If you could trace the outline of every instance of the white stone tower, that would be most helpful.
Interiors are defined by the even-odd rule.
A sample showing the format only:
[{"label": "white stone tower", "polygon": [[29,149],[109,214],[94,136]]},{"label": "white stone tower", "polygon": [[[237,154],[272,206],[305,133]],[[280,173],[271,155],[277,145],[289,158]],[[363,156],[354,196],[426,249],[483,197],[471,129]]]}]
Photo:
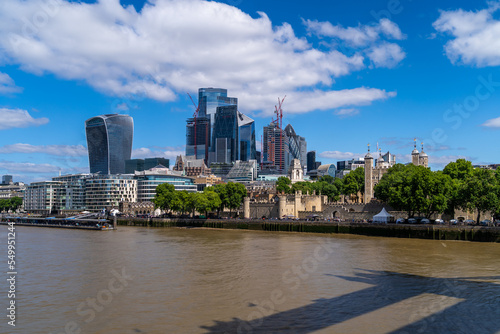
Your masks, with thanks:
[{"label": "white stone tower", "polygon": [[424,152],[423,141],[422,144],[422,149],[419,155],[419,165],[424,166],[426,168],[428,168],[428,155]]},{"label": "white stone tower", "polygon": [[416,137],[414,140],[414,151],[413,149],[411,156],[412,154],[412,164],[416,166],[420,165],[419,164],[419,152],[416,147]]}]

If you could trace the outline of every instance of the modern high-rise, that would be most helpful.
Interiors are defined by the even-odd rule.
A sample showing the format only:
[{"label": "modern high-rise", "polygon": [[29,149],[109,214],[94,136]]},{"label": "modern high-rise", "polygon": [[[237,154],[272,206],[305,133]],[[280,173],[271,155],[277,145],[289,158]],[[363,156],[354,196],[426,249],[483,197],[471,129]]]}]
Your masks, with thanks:
[{"label": "modern high-rise", "polygon": [[255,128],[255,124],[254,120],[249,117],[238,111],[238,124],[239,152],[239,160],[244,161],[256,160],[256,151]]},{"label": "modern high-rise", "polygon": [[307,164],[307,156],[306,158],[307,150],[307,144],[305,138],[300,136],[296,134],[291,124],[289,124],[284,129],[285,133],[288,138],[288,143],[290,156],[287,158],[286,163],[289,167],[291,160],[292,162],[294,158],[300,160],[300,165],[301,163],[302,168],[306,168]]},{"label": "modern high-rise", "polygon": [[210,117],[198,117],[196,118],[188,118],[186,126],[186,156],[196,156],[196,159],[203,159],[208,162],[208,157],[209,153],[211,136],[212,131]]},{"label": "modern high-rise", "polygon": [[212,162],[225,163],[230,163],[236,161],[239,157],[238,150],[239,146],[238,129],[238,112],[236,104],[231,106],[227,106],[217,107],[217,111],[215,117],[214,135],[215,143],[215,160]]},{"label": "modern high-rise", "polygon": [[316,157],[316,151],[311,151],[307,153],[307,171],[310,171],[316,169],[315,167]]},{"label": "modern high-rise", "polygon": [[90,169],[90,173],[101,173],[102,175],[113,174],[121,174],[125,173],[125,161],[131,158],[133,135],[133,118],[127,115],[115,114],[108,114],[90,118],[85,123]]},{"label": "modern high-rise", "polygon": [[263,128],[263,159],[265,164],[274,168],[278,170],[284,171],[288,170],[289,165],[290,161],[289,156],[289,139],[284,130],[280,130],[278,126],[274,123],[273,123]]}]

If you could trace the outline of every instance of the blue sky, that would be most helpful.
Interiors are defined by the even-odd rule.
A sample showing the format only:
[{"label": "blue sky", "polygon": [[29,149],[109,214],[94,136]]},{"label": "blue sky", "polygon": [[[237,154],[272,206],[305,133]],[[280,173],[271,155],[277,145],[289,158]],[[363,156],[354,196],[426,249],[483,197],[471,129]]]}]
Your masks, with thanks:
[{"label": "blue sky", "polygon": [[365,155],[367,143],[395,154],[399,162],[408,162],[414,139],[424,143],[433,170],[459,158],[466,158],[477,164],[500,163],[499,152],[495,145],[500,125],[500,2],[407,0],[363,1],[286,1],[230,0],[219,2],[192,0],[118,1],[11,0],[0,3],[0,174],[13,174],[15,181],[47,180],[58,174],[88,172],[84,120],[100,114],[118,112],[132,115],[135,125],[133,158],[164,156],[173,160],[185,150],[185,121],[194,111],[186,92],[195,95],[199,87],[220,87],[228,89],[229,96],[239,97],[239,110],[255,119],[258,139],[262,133],[262,127],[270,122],[277,98],[285,96],[283,125],[290,123],[298,134],[307,138],[308,150],[316,150],[318,160],[329,163]]}]

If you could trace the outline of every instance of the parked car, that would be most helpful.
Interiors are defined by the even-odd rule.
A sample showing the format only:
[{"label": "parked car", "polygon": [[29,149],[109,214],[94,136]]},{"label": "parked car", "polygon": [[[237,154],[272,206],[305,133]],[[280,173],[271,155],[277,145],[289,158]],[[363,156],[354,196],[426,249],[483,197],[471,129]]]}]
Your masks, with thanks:
[{"label": "parked car", "polygon": [[468,219],[464,221],[465,225],[470,225],[468,226],[472,225],[475,225],[475,221],[471,219]]},{"label": "parked car", "polygon": [[421,224],[429,224],[430,222],[430,220],[426,218],[422,218],[420,221]]},{"label": "parked car", "polygon": [[483,219],[480,223],[481,226],[490,226],[491,224],[491,220],[485,219],[484,221]]},{"label": "parked car", "polygon": [[417,223],[417,219],[413,218],[409,218],[408,221],[409,224],[416,224]]},{"label": "parked car", "polygon": [[453,225],[457,225],[458,221],[456,219],[452,219],[451,221],[450,219],[450,224]]},{"label": "parked car", "polygon": [[437,219],[433,222],[436,224],[444,224],[444,220],[440,219]]},{"label": "parked car", "polygon": [[405,223],[405,219],[403,218],[399,218],[396,220],[396,224],[404,224]]}]

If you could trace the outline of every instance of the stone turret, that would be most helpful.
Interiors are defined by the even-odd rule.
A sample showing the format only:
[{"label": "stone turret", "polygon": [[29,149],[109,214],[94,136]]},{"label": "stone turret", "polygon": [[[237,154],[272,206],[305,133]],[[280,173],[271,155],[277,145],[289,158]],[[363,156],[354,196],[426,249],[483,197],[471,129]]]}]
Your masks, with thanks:
[{"label": "stone turret", "polygon": [[418,166],[420,164],[419,159],[419,152],[416,147],[416,139],[414,139],[414,151],[413,149],[411,156],[412,154],[412,164],[416,166]]},{"label": "stone turret", "polygon": [[364,160],[365,162],[365,186],[364,199],[364,203],[368,203],[372,200],[373,196],[373,157],[370,152],[370,147],[368,144],[368,152],[365,156]]},{"label": "stone turret", "polygon": [[428,156],[424,151],[423,142],[422,144],[422,149],[419,155],[419,165],[424,166],[426,169],[428,166]]}]

